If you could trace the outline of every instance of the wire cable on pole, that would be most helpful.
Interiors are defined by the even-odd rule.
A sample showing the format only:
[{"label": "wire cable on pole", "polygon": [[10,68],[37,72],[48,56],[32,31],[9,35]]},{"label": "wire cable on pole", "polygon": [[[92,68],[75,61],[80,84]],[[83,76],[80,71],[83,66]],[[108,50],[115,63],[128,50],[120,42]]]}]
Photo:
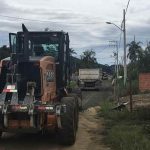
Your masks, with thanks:
[{"label": "wire cable on pole", "polygon": [[128,0],[127,6],[126,9],[125,13],[126,11],[125,15],[127,12],[128,8],[130,4],[130,0]]},{"label": "wire cable on pole", "polygon": [[[130,4],[130,2],[132,0],[128,0],[127,6],[126,9],[125,13],[126,15]],[[119,46],[118,44],[119,48],[120,48],[122,36],[122,32],[120,33]],[[121,25],[121,30],[124,22],[124,21],[125,20],[122,20]]]}]

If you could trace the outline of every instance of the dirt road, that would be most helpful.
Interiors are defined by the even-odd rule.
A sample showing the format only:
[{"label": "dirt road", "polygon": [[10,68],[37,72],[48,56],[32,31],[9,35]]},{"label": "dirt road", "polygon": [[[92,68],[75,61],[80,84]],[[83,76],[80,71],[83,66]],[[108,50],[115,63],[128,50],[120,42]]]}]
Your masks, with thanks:
[{"label": "dirt road", "polygon": [[103,129],[103,120],[96,117],[97,113],[96,111],[101,108],[97,105],[100,105],[101,101],[110,95],[112,93],[108,90],[103,89],[102,91],[84,91],[83,94],[83,104],[85,111],[80,113],[79,129],[78,130],[76,143],[72,146],[68,147],[64,147],[60,145],[57,143],[57,139],[58,138],[53,135],[51,136],[47,135],[43,136],[35,134],[12,134],[4,133],[2,138],[0,141],[0,150],[93,150],[109,150],[109,148],[107,148],[103,145],[101,140],[103,137],[101,133],[102,133]]}]

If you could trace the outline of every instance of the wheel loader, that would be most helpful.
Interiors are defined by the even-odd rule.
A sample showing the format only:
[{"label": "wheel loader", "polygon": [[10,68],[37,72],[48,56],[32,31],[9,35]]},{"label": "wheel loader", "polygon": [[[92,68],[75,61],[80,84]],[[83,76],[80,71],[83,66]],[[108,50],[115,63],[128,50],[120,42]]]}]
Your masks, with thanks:
[{"label": "wheel loader", "polygon": [[51,131],[55,131],[59,138],[62,144],[69,145],[73,145],[76,139],[76,134],[78,126],[78,122],[79,94],[71,93],[67,86],[70,80],[70,64],[69,37],[68,33],[61,31],[50,31],[46,32],[40,31],[28,31],[27,27],[22,23],[22,31],[16,33],[9,33],[9,40],[11,52],[11,56],[0,61],[0,135],[1,137],[3,132],[20,132],[22,133],[41,132],[43,133]]}]

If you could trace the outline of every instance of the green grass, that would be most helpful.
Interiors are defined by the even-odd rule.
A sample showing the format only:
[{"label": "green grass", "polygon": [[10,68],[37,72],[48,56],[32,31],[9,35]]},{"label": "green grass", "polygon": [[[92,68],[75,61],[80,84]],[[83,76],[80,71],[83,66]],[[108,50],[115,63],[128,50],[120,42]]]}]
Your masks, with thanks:
[{"label": "green grass", "polygon": [[119,111],[113,110],[111,109],[115,106],[114,105],[112,102],[106,101],[101,106],[101,110],[100,115],[104,117],[106,126],[106,133],[105,142],[115,150],[150,150],[150,110],[148,109],[142,109],[144,108],[138,109],[138,110],[131,113],[127,110]]},{"label": "green grass", "polygon": [[72,88],[77,88],[78,87],[77,82],[73,81],[70,81],[70,86],[68,82],[68,84],[67,87],[68,85],[68,87],[74,89]]},{"label": "green grass", "polygon": [[150,143],[148,138],[144,135],[142,127],[137,125],[126,125],[122,123],[123,124],[114,125],[110,130],[108,136],[109,144],[116,150],[149,150],[150,148]]},{"label": "green grass", "polygon": [[[129,95],[129,90],[130,92],[129,86],[129,82],[128,80],[127,84],[125,88],[123,80],[120,80],[119,83],[119,96],[121,97]],[[132,80],[132,94],[138,94],[139,92],[139,84],[138,80]]]}]

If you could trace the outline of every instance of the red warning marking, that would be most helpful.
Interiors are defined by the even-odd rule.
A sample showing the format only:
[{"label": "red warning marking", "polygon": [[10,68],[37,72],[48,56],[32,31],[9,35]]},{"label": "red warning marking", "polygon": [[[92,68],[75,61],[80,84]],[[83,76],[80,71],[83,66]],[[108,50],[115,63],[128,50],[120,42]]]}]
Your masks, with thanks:
[{"label": "red warning marking", "polygon": [[10,92],[10,89],[4,89],[3,92]]}]

